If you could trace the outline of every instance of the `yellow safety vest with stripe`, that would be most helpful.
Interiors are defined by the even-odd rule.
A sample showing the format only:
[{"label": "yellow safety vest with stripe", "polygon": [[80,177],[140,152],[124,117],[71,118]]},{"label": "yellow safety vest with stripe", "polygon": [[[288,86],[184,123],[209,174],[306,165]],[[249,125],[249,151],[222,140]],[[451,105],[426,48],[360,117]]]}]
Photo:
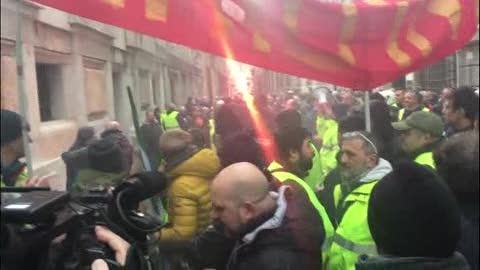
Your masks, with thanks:
[{"label": "yellow safety vest with stripe", "polygon": [[[404,120],[403,119],[405,112],[405,108],[404,108],[400,110],[399,109],[398,117],[398,121]],[[424,107],[420,110],[426,112],[430,112],[430,110],[428,108]]]},{"label": "yellow safety vest with stripe", "polygon": [[165,112],[162,112],[161,116],[161,120],[165,131],[172,129],[176,129],[180,127],[177,118],[179,112],[175,111],[173,111],[169,113]]},{"label": "yellow safety vest with stripe", "polygon": [[215,134],[215,123],[214,119],[210,119],[209,122],[209,132],[210,144],[210,148],[214,151],[216,151],[216,148],[214,140]]},{"label": "yellow safety vest with stripe", "polygon": [[317,132],[318,136],[322,139],[322,147],[319,152],[320,156],[320,162],[322,167],[322,171],[321,182],[323,183],[324,179],[328,173],[334,169],[337,165],[337,161],[336,156],[340,149],[338,143],[338,124],[335,120],[331,119],[327,119],[323,117],[317,117]]},{"label": "yellow safety vest with stripe", "polygon": [[367,218],[368,214],[368,204],[373,187],[377,184],[377,180],[360,185],[345,196],[342,194],[341,185],[334,186],[334,197],[335,207],[338,212],[342,208],[346,209],[342,217],[333,237],[333,242],[328,252],[328,260],[326,263],[326,269],[345,270],[354,270],[359,256],[363,254],[372,255],[377,255],[377,249],[370,232]]},{"label": "yellow safety vest with stripe", "polygon": [[309,199],[312,204],[315,208],[322,219],[326,237],[323,245],[322,250],[328,249],[332,241],[332,237],[334,233],[334,229],[332,224],[325,209],[316,196],[312,189],[307,185],[305,181],[293,174],[284,170],[283,166],[274,161],[269,165],[268,169],[276,179],[283,183],[288,180],[293,181],[297,183],[303,188]]},{"label": "yellow safety vest with stripe", "polygon": [[[26,166],[18,176],[15,182],[15,187],[22,187],[26,186],[26,183],[29,178],[27,170]],[[3,178],[1,179],[0,187],[6,187],[6,185],[4,183]]]},{"label": "yellow safety vest with stripe", "polygon": [[431,152],[426,152],[417,156],[414,161],[419,164],[431,167],[432,169],[436,170],[436,165],[433,157],[433,153]]},{"label": "yellow safety vest with stripe", "polygon": [[313,143],[310,143],[311,148],[312,147],[314,154],[312,161],[312,166],[304,180],[310,187],[312,189],[315,191],[321,190],[323,187],[324,178],[322,175],[321,157],[320,154],[318,150]]}]

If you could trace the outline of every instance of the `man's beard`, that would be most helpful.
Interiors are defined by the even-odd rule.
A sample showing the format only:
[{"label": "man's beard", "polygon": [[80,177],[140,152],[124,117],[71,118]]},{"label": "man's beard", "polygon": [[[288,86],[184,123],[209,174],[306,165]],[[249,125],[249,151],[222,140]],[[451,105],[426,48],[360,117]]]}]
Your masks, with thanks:
[{"label": "man's beard", "polygon": [[341,169],[341,173],[342,179],[349,182],[359,180],[368,170],[369,169],[361,167],[363,168],[352,169],[346,168],[342,166]]},{"label": "man's beard", "polygon": [[296,168],[297,172],[293,172],[299,177],[302,178],[306,177],[313,166],[313,160],[302,155],[298,161],[296,163]]}]

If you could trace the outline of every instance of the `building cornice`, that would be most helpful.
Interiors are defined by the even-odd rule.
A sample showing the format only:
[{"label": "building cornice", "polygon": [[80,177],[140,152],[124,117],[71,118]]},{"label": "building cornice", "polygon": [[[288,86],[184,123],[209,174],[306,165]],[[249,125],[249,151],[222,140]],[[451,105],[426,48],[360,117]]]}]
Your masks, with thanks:
[{"label": "building cornice", "polygon": [[33,19],[36,19],[38,15],[38,11],[43,8],[41,5],[33,3],[29,1],[20,0],[2,0],[1,3],[1,7],[2,9],[6,9],[8,10],[16,13],[17,9],[17,5],[19,1],[21,1],[22,6],[20,11],[25,17]]}]

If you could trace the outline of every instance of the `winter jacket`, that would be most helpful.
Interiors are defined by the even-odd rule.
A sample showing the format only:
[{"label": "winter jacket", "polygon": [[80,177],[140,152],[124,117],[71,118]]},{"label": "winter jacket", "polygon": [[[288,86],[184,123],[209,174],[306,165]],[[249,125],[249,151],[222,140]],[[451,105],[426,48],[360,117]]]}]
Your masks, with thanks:
[{"label": "winter jacket", "polygon": [[167,210],[171,225],[161,230],[161,240],[185,240],[190,239],[204,229],[211,223],[209,217],[211,206],[209,186],[210,182],[218,172],[220,168],[220,163],[218,158],[212,150],[208,149],[203,149],[170,170],[167,171],[168,175],[173,179],[167,191]]},{"label": "winter jacket", "polygon": [[[321,246],[324,240],[323,228],[316,228],[307,216],[319,216],[314,208],[310,206],[308,196],[284,196],[284,191],[287,185],[283,185],[275,183],[271,190],[278,190],[277,207],[261,216],[244,226],[236,239],[228,237],[224,234],[221,227],[210,226],[195,237],[190,241],[163,241],[159,248],[161,253],[167,255],[174,254],[183,256],[193,269],[240,270],[300,269],[304,270],[321,269]],[[294,194],[295,186],[288,186]]]},{"label": "winter jacket", "polygon": [[363,255],[356,264],[356,270],[468,270],[469,268],[467,263],[462,255],[456,252],[454,255],[447,259],[412,257],[381,257],[383,256],[369,258]]},{"label": "winter jacket", "polygon": [[75,150],[71,150],[67,152],[62,153],[61,156],[65,164],[66,168],[67,178],[66,183],[66,187],[67,191],[71,191],[73,184],[75,181],[79,172],[83,169],[89,168],[90,164],[88,158],[88,147],[84,147]]},{"label": "winter jacket", "polygon": [[471,270],[479,270],[479,206],[478,202],[472,202],[468,203],[464,202],[460,202],[459,205],[462,213],[461,220],[461,238],[459,242],[457,247],[457,251],[461,253],[466,259],[470,265]]},{"label": "winter jacket", "polygon": [[[293,221],[287,214],[287,201],[283,194],[284,187],[280,188],[276,211],[275,212],[265,215],[254,223],[259,224],[247,233],[243,235],[242,239],[237,242],[227,262],[226,270],[251,270],[255,269],[270,270],[294,270],[299,269],[306,270],[321,269],[321,249],[320,244],[311,246],[305,245],[300,239],[307,235],[306,231],[295,229],[290,226]],[[310,239],[310,242],[315,243],[319,239]]]}]

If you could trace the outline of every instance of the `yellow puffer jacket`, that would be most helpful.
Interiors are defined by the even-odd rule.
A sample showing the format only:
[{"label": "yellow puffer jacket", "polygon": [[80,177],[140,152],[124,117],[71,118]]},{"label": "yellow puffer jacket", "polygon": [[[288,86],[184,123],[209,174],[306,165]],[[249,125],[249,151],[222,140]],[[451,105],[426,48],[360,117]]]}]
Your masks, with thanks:
[{"label": "yellow puffer jacket", "polygon": [[160,236],[162,240],[187,240],[192,238],[198,233],[206,228],[210,223],[210,214],[211,206],[209,184],[218,172],[220,168],[220,163],[218,158],[212,150],[208,149],[203,149],[173,169],[169,174],[174,179],[169,187],[167,195],[167,209],[169,216],[170,226],[161,230]]}]

